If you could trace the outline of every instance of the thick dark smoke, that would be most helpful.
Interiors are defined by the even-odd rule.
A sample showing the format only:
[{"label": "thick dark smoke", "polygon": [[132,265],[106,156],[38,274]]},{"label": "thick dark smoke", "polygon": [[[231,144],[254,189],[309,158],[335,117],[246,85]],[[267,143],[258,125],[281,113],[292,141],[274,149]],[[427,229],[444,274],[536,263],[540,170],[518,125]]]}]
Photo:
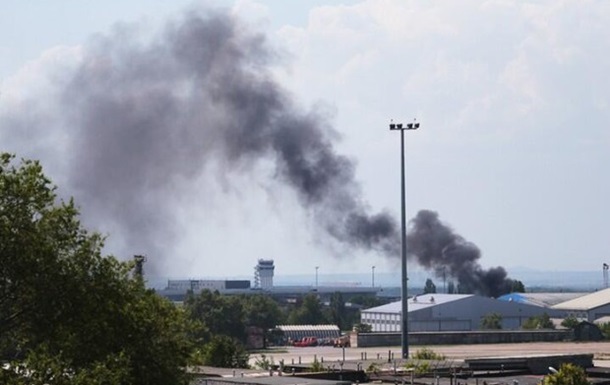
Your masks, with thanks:
[{"label": "thick dark smoke", "polygon": [[[40,138],[36,148],[44,149],[51,137],[62,146],[61,163],[68,164],[67,176],[63,176],[70,192],[82,208],[84,218],[91,224],[112,224],[110,237],[120,236],[125,244],[123,257],[144,253],[150,255],[146,269],[154,273],[165,264],[158,259],[173,257],[170,253],[176,243],[176,197],[185,191],[193,193],[210,162],[224,174],[249,172],[256,163],[272,161],[276,178],[293,189],[318,226],[333,239],[346,247],[380,252],[392,258],[400,257],[400,231],[394,218],[387,213],[371,213],[356,181],[354,162],[335,152],[333,139],[337,137],[324,115],[315,111],[303,111],[295,106],[289,94],[274,81],[268,69],[276,57],[263,36],[249,31],[235,19],[223,12],[191,13],[168,25],[157,38],[143,42],[136,27],[123,26],[106,36],[98,36],[82,48],[82,60],[76,69],[70,69],[56,80],[52,101],[35,101],[39,104],[58,103],[59,117],[33,113],[31,108],[13,109],[10,117],[0,122],[0,132],[17,133],[29,138]],[[439,222],[436,213],[423,211],[414,219],[409,236],[409,250],[419,263],[441,275],[444,269],[464,287],[483,294],[494,295],[507,281],[505,272],[501,267],[484,272],[478,264],[480,251]]]},{"label": "thick dark smoke", "polygon": [[437,212],[421,210],[411,222],[407,237],[408,252],[410,257],[415,258],[420,265],[433,271],[438,278],[446,277],[456,279],[461,293],[475,293],[487,296],[494,297],[510,292],[515,282],[507,277],[505,269],[501,267],[492,268],[488,270],[484,270],[479,263],[481,253],[478,247],[457,234],[448,226],[440,221]]},{"label": "thick dark smoke", "polygon": [[[337,137],[321,113],[299,111],[286,92],[272,78],[267,67],[276,57],[261,35],[249,32],[236,20],[221,11],[202,14],[190,13],[178,21],[167,25],[161,36],[144,44],[137,35],[137,28],[121,27],[108,36],[98,36],[83,48],[82,65],[66,76],[68,80],[62,85],[59,100],[66,137],[70,138],[69,151],[65,155],[71,159],[68,181],[87,216],[101,222],[110,221],[116,224],[131,253],[145,252],[156,257],[148,259],[153,269],[161,246],[174,243],[172,201],[176,192],[195,189],[194,182],[211,159],[220,164],[224,172],[242,172],[261,159],[273,160],[277,178],[293,188],[303,205],[311,212],[317,224],[344,246],[380,251],[390,256],[398,255],[400,237],[395,220],[386,213],[370,214],[354,176],[354,162],[334,151],[332,138]],[[37,134],[44,135],[44,122],[40,122]]]}]

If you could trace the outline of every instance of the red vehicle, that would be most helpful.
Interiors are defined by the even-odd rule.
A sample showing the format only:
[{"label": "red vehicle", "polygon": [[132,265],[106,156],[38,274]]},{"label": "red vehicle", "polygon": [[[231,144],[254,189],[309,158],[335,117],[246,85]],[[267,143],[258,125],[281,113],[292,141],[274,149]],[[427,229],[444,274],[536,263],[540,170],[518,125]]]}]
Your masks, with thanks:
[{"label": "red vehicle", "polygon": [[303,338],[294,342],[293,346],[298,347],[302,347],[317,346],[318,342],[317,337],[303,337]]}]

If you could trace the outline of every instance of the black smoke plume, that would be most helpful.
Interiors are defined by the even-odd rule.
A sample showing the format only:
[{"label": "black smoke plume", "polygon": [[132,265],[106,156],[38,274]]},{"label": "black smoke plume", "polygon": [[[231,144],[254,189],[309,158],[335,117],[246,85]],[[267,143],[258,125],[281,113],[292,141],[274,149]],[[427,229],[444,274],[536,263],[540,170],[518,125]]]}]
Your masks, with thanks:
[{"label": "black smoke plume", "polygon": [[[277,178],[292,188],[319,226],[334,239],[345,246],[378,251],[390,256],[399,255],[400,235],[395,220],[386,213],[371,214],[354,177],[355,162],[335,152],[333,145],[336,134],[322,114],[315,111],[303,111],[296,107],[289,94],[275,82],[268,68],[277,57],[263,36],[249,31],[237,20],[220,10],[201,13],[191,12],[179,20],[169,23],[158,37],[144,42],[134,27],[120,26],[111,34],[94,38],[82,48],[82,61],[78,68],[63,75],[58,98],[67,150],[63,155],[69,159],[68,183],[87,217],[114,223],[131,253],[147,252],[152,269],[162,246],[173,242],[171,201],[176,192],[195,189],[194,181],[211,160],[221,165],[223,173],[246,172],[252,164],[262,160],[273,160]],[[26,128],[30,137],[45,137],[48,121],[30,117]]]},{"label": "black smoke plume", "polygon": [[459,291],[463,293],[473,293],[493,297],[497,297],[503,294],[511,292],[516,282],[508,277],[504,267],[497,267],[484,270],[479,263],[481,253],[478,247],[454,232],[452,228],[440,221],[437,212],[422,210],[411,221],[407,237],[408,253],[411,258],[415,258],[420,265],[434,272],[438,278],[448,277],[457,280]]}]

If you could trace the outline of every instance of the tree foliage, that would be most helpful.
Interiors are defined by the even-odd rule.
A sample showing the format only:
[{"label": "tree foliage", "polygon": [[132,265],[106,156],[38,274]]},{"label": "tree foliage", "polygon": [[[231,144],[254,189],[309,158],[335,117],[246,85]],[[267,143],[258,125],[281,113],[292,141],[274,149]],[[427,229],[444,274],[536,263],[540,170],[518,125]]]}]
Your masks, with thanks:
[{"label": "tree foliage", "polygon": [[12,155],[0,154],[0,356],[15,369],[0,371],[4,383],[19,383],[27,373],[29,383],[47,383],[50,375],[55,383],[181,384],[186,382],[185,368],[192,347],[186,336],[190,325],[183,313],[170,303],[145,289],[142,282],[131,277],[132,263],[121,262],[114,258],[101,256],[104,239],[98,234],[87,232],[81,225],[74,201],[58,201],[55,187],[45,175],[39,162],[25,160],[16,164]]},{"label": "tree foliage", "polygon": [[225,335],[215,335],[209,342],[204,345],[201,357],[202,364],[209,366],[229,368],[248,368],[249,355],[242,344],[235,339]]},{"label": "tree foliage", "polygon": [[562,365],[556,373],[552,373],[544,377],[542,384],[545,385],[587,385],[591,383],[587,379],[586,374],[584,369],[571,363],[567,363]]},{"label": "tree foliage", "polygon": [[239,297],[222,295],[215,291],[213,292],[206,289],[196,295],[191,293],[187,297],[184,306],[191,319],[200,323],[196,337],[197,341],[203,343],[207,343],[211,341],[213,336],[220,335],[228,336],[244,343],[246,338],[245,312],[243,303]]},{"label": "tree foliage", "polygon": [[[522,281],[518,280],[512,280],[511,283],[511,292],[516,293],[525,293],[526,291],[525,287]],[[504,293],[502,294],[506,294],[508,293]]]},{"label": "tree foliage", "polygon": [[425,283],[423,294],[432,294],[437,292],[436,290],[436,286],[432,280],[433,279],[428,278]]},{"label": "tree foliage", "polygon": [[556,329],[548,314],[546,312],[541,315],[528,318],[523,324],[521,328],[530,330],[535,329]]},{"label": "tree foliage", "polygon": [[290,313],[288,322],[292,324],[305,324],[316,325],[329,323],[322,310],[322,305],[316,294],[308,294],[302,298],[302,303]]},{"label": "tree foliage", "polygon": [[355,325],[354,326],[354,331],[358,333],[371,333],[372,331],[372,325],[364,323],[359,323]]},{"label": "tree foliage", "polygon": [[561,325],[566,328],[570,329],[574,329],[580,322],[575,316],[571,315],[562,320]]},{"label": "tree foliage", "polygon": [[502,316],[498,313],[488,313],[483,317],[481,321],[481,325],[482,329],[495,330],[503,329],[502,328]]},{"label": "tree foliage", "polygon": [[346,309],[345,302],[341,293],[339,292],[334,292],[331,297],[329,307],[329,312],[328,319],[341,330],[345,330],[347,326],[347,313]]},{"label": "tree foliage", "polygon": [[598,325],[603,335],[606,340],[610,340],[610,322],[606,322],[599,325]]}]

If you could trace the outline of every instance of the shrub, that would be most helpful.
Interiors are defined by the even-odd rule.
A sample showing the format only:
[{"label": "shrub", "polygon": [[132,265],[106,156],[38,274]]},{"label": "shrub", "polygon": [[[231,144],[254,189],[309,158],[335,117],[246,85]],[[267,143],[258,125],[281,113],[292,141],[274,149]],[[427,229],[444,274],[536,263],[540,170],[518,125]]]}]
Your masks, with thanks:
[{"label": "shrub", "polygon": [[423,348],[418,350],[411,356],[415,359],[424,360],[444,360],[445,356],[441,354],[437,353],[431,349],[427,348]]}]

